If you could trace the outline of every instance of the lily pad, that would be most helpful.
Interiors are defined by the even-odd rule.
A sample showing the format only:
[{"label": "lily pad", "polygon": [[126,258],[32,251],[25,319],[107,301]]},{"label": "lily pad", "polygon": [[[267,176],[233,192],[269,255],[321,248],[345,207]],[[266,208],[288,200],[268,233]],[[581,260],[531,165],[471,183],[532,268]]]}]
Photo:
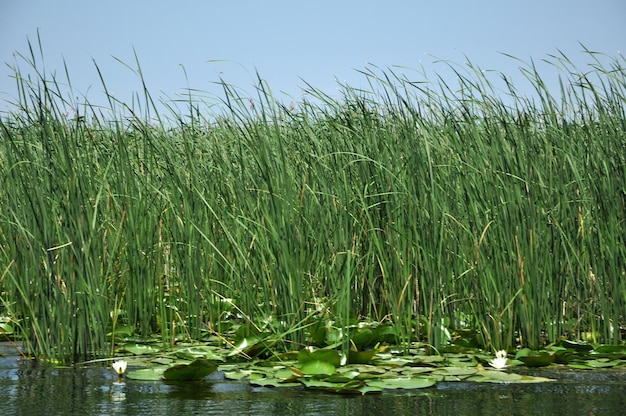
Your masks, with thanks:
[{"label": "lily pad", "polygon": [[568,367],[573,368],[571,369],[586,370],[590,370],[594,368],[588,365],[583,362],[570,362],[569,364],[568,362]]},{"label": "lily pad", "polygon": [[220,361],[224,361],[225,359],[223,355],[216,352],[216,348],[212,346],[193,346],[189,347],[183,348],[176,351],[176,357],[188,360],[193,360],[199,358],[204,358],[209,360]]},{"label": "lily pad", "polygon": [[325,381],[331,382],[334,383],[346,383],[355,379],[361,374],[355,371],[345,371],[340,373],[338,372],[326,378]]},{"label": "lily pad", "polygon": [[240,371],[226,371],[225,370],[224,375],[226,379],[235,380],[240,380],[249,377],[252,372],[253,371],[247,370],[242,370]]},{"label": "lily pad", "polygon": [[599,346],[594,348],[594,351],[599,354],[607,355],[611,355],[626,356],[626,346],[620,345],[601,345]]},{"label": "lily pad", "polygon": [[467,376],[472,375],[478,372],[477,368],[463,367],[443,367],[432,371],[432,374],[447,376]]},{"label": "lily pad", "polygon": [[578,352],[589,352],[593,350],[593,346],[592,345],[585,342],[575,342],[567,340],[562,340],[556,345],[558,345],[565,348],[574,350]]},{"label": "lily pad", "polygon": [[428,356],[419,356],[418,358],[418,362],[425,364],[436,364],[441,363],[447,359],[443,356],[439,355],[432,355]]},{"label": "lily pad", "polygon": [[118,352],[125,352],[130,353],[136,355],[142,355],[155,354],[161,351],[160,349],[148,344],[128,343],[119,347]]},{"label": "lily pad", "polygon": [[554,380],[549,378],[524,375],[513,373],[509,373],[501,371],[495,371],[488,370],[484,371],[481,371],[477,374],[470,377],[466,380],[476,382],[503,383],[528,383],[549,382]]},{"label": "lily pad", "polygon": [[133,380],[152,381],[158,381],[162,379],[163,372],[167,369],[163,366],[159,366],[155,367],[140,369],[128,372],[126,377]]},{"label": "lily pad", "polygon": [[363,364],[367,363],[372,360],[376,353],[377,353],[376,349],[365,351],[356,351],[350,350],[348,356],[348,363],[353,364]]},{"label": "lily pad", "polygon": [[199,380],[217,370],[217,365],[209,360],[203,358],[199,358],[188,364],[181,364],[170,367],[163,372],[163,379],[173,381],[188,381]]},{"label": "lily pad", "polygon": [[274,372],[273,376],[283,381],[284,382],[289,382],[297,380],[302,375],[300,371],[294,372],[292,368],[280,368]]},{"label": "lily pad", "polygon": [[346,383],[334,383],[323,380],[307,379],[302,380],[302,384],[308,388],[343,394],[364,394],[374,392],[380,392],[382,389],[372,386],[366,385],[363,381],[353,380]]},{"label": "lily pad", "polygon": [[6,335],[11,335],[14,333],[14,329],[12,325],[7,322],[0,322],[0,333]]},{"label": "lily pad", "polygon": [[595,368],[609,368],[614,367],[620,365],[620,361],[618,360],[600,359],[596,359],[592,360],[588,360],[584,361],[584,364],[590,367]]},{"label": "lily pad", "polygon": [[311,352],[306,349],[304,349],[298,352],[298,362],[302,364],[312,361],[321,361],[326,362],[330,364],[334,367],[339,367],[341,360],[338,350],[324,349],[319,349]]},{"label": "lily pad", "polygon": [[308,375],[333,375],[336,371],[336,367],[330,363],[325,361],[309,361],[301,365],[299,369],[303,374]]},{"label": "lily pad", "polygon": [[420,374],[428,373],[432,373],[432,372],[437,370],[436,368],[432,367],[407,367],[402,369],[402,374],[406,376],[412,376]]},{"label": "lily pad", "polygon": [[540,367],[547,366],[553,363],[555,358],[554,355],[547,353],[542,353],[540,354],[536,354],[518,357],[517,359],[523,362],[526,366],[531,367]]},{"label": "lily pad", "polygon": [[371,387],[377,387],[385,389],[417,389],[430,387],[436,384],[436,380],[431,377],[412,377],[410,378],[389,378],[373,380],[368,380],[367,385]]},{"label": "lily pad", "polygon": [[242,355],[246,357],[255,357],[267,351],[270,345],[274,343],[275,341],[269,338],[250,337],[248,338],[243,338],[239,343],[228,355],[228,357],[234,357],[232,356]]},{"label": "lily pad", "polygon": [[106,335],[109,336],[115,335],[116,338],[126,338],[131,337],[134,333],[134,327],[129,326],[125,325],[119,325],[121,326],[117,326],[113,332],[110,332]]},{"label": "lily pad", "polygon": [[302,385],[297,382],[287,382],[278,378],[266,377],[267,378],[255,379],[251,379],[250,384],[261,387],[298,387]]}]

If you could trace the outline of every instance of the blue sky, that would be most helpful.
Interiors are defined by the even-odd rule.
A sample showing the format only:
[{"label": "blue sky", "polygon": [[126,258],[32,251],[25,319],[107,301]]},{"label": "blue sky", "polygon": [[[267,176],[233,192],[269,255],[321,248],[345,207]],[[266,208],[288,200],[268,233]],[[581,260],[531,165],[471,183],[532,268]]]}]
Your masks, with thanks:
[{"label": "blue sky", "polygon": [[[67,64],[74,93],[81,100],[84,95],[94,104],[104,104],[101,85],[93,60],[100,67],[108,88],[117,98],[128,103],[132,92],[142,89],[139,79],[117,59],[135,68],[134,50],[138,56],[147,85],[153,96],[175,98],[189,87],[204,91],[207,98],[220,92],[215,83],[221,79],[242,89],[244,95],[254,94],[255,70],[266,80],[276,97],[286,102],[301,99],[304,80],[316,88],[330,94],[336,93],[338,81],[357,88],[365,86],[365,78],[356,71],[370,64],[404,73],[419,81],[419,72],[404,68],[421,68],[447,77],[452,75],[438,59],[464,64],[466,58],[484,70],[493,70],[513,76],[519,63],[502,55],[507,53],[524,60],[540,60],[561,51],[582,69],[591,60],[581,52],[580,42],[590,49],[616,57],[626,49],[626,0],[542,0],[510,1],[495,0],[401,1],[336,0],[298,1],[174,1],[0,0],[0,60],[14,67],[17,62],[23,75],[29,72],[27,65],[15,56],[15,52],[28,54],[28,39],[36,46],[38,29],[41,37],[45,63],[39,67],[65,81],[63,61]],[[16,98],[15,84],[7,64],[0,67],[0,112],[5,111]]]}]

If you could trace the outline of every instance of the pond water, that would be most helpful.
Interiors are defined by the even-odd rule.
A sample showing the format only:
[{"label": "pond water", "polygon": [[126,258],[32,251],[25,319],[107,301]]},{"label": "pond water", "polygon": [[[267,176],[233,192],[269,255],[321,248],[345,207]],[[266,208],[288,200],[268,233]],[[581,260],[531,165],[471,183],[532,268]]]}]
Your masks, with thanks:
[{"label": "pond water", "polygon": [[409,391],[394,391],[362,396],[343,396],[295,388],[268,388],[254,387],[245,382],[224,380],[217,372],[202,383],[188,383],[170,384],[127,380],[120,382],[110,368],[56,368],[19,361],[15,349],[6,343],[0,343],[0,415],[169,415],[394,415],[491,415],[500,414],[533,415],[567,414],[578,415],[621,415],[626,407],[626,369],[596,370],[592,371],[548,370],[528,372],[531,374],[556,378],[557,382],[536,384],[497,384],[461,382],[441,383],[432,388]]}]

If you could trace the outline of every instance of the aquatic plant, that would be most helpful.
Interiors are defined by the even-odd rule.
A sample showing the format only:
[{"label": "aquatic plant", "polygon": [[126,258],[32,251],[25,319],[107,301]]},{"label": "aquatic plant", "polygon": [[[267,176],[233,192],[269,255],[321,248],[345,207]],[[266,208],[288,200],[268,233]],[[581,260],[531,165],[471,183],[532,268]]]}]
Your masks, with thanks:
[{"label": "aquatic plant", "polygon": [[120,376],[124,374],[126,370],[127,366],[127,361],[123,360],[117,360],[112,363],[112,367],[115,372]]},{"label": "aquatic plant", "polygon": [[495,358],[489,361],[489,365],[494,368],[497,369],[502,369],[506,367],[507,365],[507,351],[505,350],[496,351]]},{"label": "aquatic plant", "polygon": [[520,70],[537,90],[534,97],[521,96],[513,83],[502,74],[504,93],[477,66],[452,66],[459,85],[412,80],[408,76],[370,66],[362,71],[371,88],[363,91],[344,86],[339,99],[308,86],[302,101],[289,108],[273,98],[270,88],[260,78],[254,107],[226,82],[219,114],[201,111],[215,106],[188,96],[189,114],[180,114],[173,102],[171,116],[160,115],[135,63],[143,90],[131,104],[118,102],[109,94],[109,110],[77,101],[63,89],[72,82],[67,68],[64,82],[42,71],[33,47],[22,59],[38,77],[30,79],[14,68],[19,94],[14,111],[0,118],[0,315],[11,319],[11,337],[22,340],[29,355],[64,362],[112,355],[117,346],[141,340],[144,348],[164,352],[185,341],[220,342],[242,357],[269,356],[310,345],[335,347],[347,358],[351,351],[364,352],[378,343],[402,345],[407,351],[418,342],[435,352],[450,346],[506,350],[515,345],[538,348],[561,337],[617,344],[622,342],[626,304],[626,173],[626,87],[623,56],[600,65],[600,55],[588,50],[591,66],[579,71],[562,55],[548,60],[559,70],[561,91],[550,92],[534,64],[521,63]]}]

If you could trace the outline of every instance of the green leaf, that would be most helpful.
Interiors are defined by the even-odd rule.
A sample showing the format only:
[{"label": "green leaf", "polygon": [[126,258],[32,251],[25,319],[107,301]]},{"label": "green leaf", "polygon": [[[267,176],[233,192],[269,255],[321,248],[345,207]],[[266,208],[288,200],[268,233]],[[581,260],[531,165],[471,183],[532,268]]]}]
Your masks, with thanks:
[{"label": "green leaf", "polygon": [[438,370],[434,367],[408,367],[404,369],[403,368],[402,373],[403,375],[410,376],[419,375],[417,374],[431,373],[436,370]]},{"label": "green leaf", "polygon": [[298,354],[298,363],[302,364],[306,363],[310,361],[323,361],[328,363],[336,367],[340,366],[341,359],[338,351],[329,349],[319,349],[312,352],[306,349],[301,349]]},{"label": "green leaf", "polygon": [[521,361],[528,367],[540,367],[547,366],[553,363],[555,358],[554,355],[547,353],[539,353],[541,354],[536,354],[519,357],[517,358]]},{"label": "green leaf", "polygon": [[356,371],[344,371],[342,372],[338,372],[326,378],[325,381],[336,383],[346,383],[357,378],[357,377],[361,374]]},{"label": "green leaf", "polygon": [[297,379],[302,375],[296,373],[290,368],[280,368],[273,373],[274,377],[279,379],[283,381],[283,382],[288,381],[286,382],[298,380]]},{"label": "green leaf", "polygon": [[467,367],[444,367],[435,370],[431,373],[433,374],[447,376],[466,376],[476,374],[478,371],[478,369],[474,367],[473,368]]},{"label": "green leaf", "polygon": [[173,366],[164,371],[163,375],[163,379],[173,381],[188,381],[199,380],[216,371],[218,365],[204,358],[199,358],[188,364],[181,364]]},{"label": "green leaf", "polygon": [[523,378],[521,375],[514,373],[508,373],[503,371],[485,370],[481,371],[475,375],[471,376],[466,380],[470,381],[479,382],[504,383],[511,383],[519,381]]},{"label": "green leaf", "polygon": [[322,390],[335,393],[346,394],[364,394],[370,392],[380,392],[379,388],[366,386],[364,382],[355,379],[345,383],[334,383],[323,380],[305,379],[300,382],[308,388]]},{"label": "green leaf", "polygon": [[585,363],[588,366],[594,368],[609,368],[614,367],[621,364],[622,363],[618,360],[598,359],[594,359],[596,360],[586,360]]},{"label": "green leaf", "polygon": [[110,336],[115,335],[116,338],[126,338],[132,336],[134,333],[134,328],[130,326],[125,325],[121,325],[116,327],[114,332],[112,333],[108,333],[107,336]]},{"label": "green leaf", "polygon": [[253,385],[263,387],[297,387],[302,385],[296,382],[286,382],[280,379],[271,377],[265,377],[267,378],[256,379],[252,379],[248,382]]},{"label": "green leaf", "polygon": [[567,340],[561,340],[557,345],[561,346],[565,348],[572,349],[578,352],[589,352],[594,349],[592,345],[585,342],[575,342]]},{"label": "green leaf", "polygon": [[180,349],[176,351],[176,356],[183,359],[192,360],[199,358],[204,358],[209,360],[218,361],[225,361],[225,357],[222,355],[216,352],[216,347],[208,345],[203,346],[197,346],[187,347]]},{"label": "green leaf", "polygon": [[137,355],[155,354],[161,351],[160,349],[148,344],[128,343],[119,347],[118,352],[125,352]]},{"label": "green leaf", "polygon": [[440,355],[432,355],[428,356],[421,356],[417,359],[420,363],[429,364],[433,364],[440,363],[444,361],[445,361],[445,357],[444,357]]},{"label": "green leaf", "polygon": [[568,362],[568,367],[575,369],[586,370],[590,370],[594,368],[588,365],[583,362],[570,362],[569,364]]},{"label": "green leaf", "polygon": [[595,348],[594,347],[594,351],[600,354],[626,354],[626,346],[620,345],[601,345]]},{"label": "green leaf", "polygon": [[228,371],[224,372],[224,375],[226,379],[235,380],[240,380],[245,378],[249,376],[252,372],[248,370],[242,370],[240,371]]},{"label": "green leaf", "polygon": [[370,345],[374,343],[375,335],[374,331],[370,328],[362,328],[351,334],[351,340],[357,348],[361,349]]},{"label": "green leaf", "polygon": [[356,351],[350,350],[348,356],[348,363],[353,364],[363,364],[367,363],[372,360],[372,358],[376,355],[377,351],[376,349],[365,351]]},{"label": "green leaf", "polygon": [[10,335],[14,333],[14,329],[12,325],[8,323],[0,322],[0,333],[7,335]]},{"label": "green leaf", "polygon": [[436,384],[436,380],[431,377],[413,377],[411,378],[389,378],[373,380],[368,380],[366,385],[373,387],[377,387],[385,389],[417,389],[430,387]]},{"label": "green leaf", "polygon": [[309,361],[303,364],[299,367],[302,372],[307,375],[333,375],[336,371],[336,367],[330,363],[325,361],[319,361]]},{"label": "green leaf", "polygon": [[554,381],[553,379],[524,375],[513,373],[509,373],[502,371],[484,370],[475,375],[471,376],[466,380],[476,382],[503,383],[533,383]]},{"label": "green leaf", "polygon": [[156,381],[161,380],[163,373],[166,369],[166,367],[160,366],[159,367],[155,367],[136,370],[128,372],[126,378],[136,380],[151,381]]}]

